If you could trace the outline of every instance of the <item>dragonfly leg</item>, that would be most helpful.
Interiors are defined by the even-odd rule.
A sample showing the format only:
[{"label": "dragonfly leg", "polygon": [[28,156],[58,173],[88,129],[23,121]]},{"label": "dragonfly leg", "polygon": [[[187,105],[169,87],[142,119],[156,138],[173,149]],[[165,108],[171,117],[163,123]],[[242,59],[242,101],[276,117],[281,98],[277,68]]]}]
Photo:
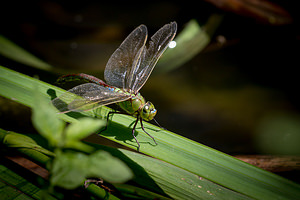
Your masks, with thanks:
[{"label": "dragonfly leg", "polygon": [[136,120],[132,130],[132,134],[138,145],[137,151],[138,150],[139,152],[140,146],[140,145],[134,133],[135,133],[135,129],[139,119],[138,117],[137,120]]},{"label": "dragonfly leg", "polygon": [[140,122],[142,130],[150,137],[151,137],[156,145],[157,145],[157,143],[154,138],[155,137],[151,136],[148,132],[145,131],[142,121],[143,122],[142,118],[140,118]]},{"label": "dragonfly leg", "polygon": [[107,130],[109,120],[109,116],[112,114],[121,114],[118,112],[114,111],[110,111],[107,116],[106,122],[106,126],[99,132],[101,133]]}]

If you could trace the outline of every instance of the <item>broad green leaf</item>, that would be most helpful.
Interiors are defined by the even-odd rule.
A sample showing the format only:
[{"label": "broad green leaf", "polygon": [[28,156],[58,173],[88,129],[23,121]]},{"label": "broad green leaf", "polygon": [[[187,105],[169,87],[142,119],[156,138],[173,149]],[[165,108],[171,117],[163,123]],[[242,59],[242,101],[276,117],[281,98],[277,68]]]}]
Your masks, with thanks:
[{"label": "broad green leaf", "polygon": [[114,184],[115,187],[121,192],[124,197],[125,198],[129,199],[130,198],[137,199],[141,199],[145,200],[147,199],[151,200],[155,199],[164,200],[170,200],[173,198],[169,198],[149,191],[141,188],[130,185],[120,184]]},{"label": "broad green leaf", "polygon": [[132,178],[132,174],[129,168],[121,161],[119,159],[112,156],[108,153],[103,151],[98,151],[90,155],[88,155],[78,152],[64,152],[56,151],[56,156],[52,164],[50,181],[53,186],[59,186],[68,189],[73,189],[83,184],[86,178],[91,177],[101,178],[110,182],[123,182],[127,181]]},{"label": "broad green leaf", "polygon": [[[112,148],[93,144],[94,147],[99,150],[104,150],[109,152],[116,157],[120,158],[124,162],[131,168],[135,176],[133,181],[136,188],[130,185],[118,184],[113,185],[127,197],[138,196],[142,199],[166,199],[161,197],[161,195],[168,196],[168,195],[173,198],[182,200],[185,199],[191,200],[192,199],[198,200],[199,199],[249,199],[245,196],[234,192],[214,183],[180,168],[159,160],[143,155],[137,153],[124,150],[120,151]],[[87,187],[88,191],[91,188],[94,194],[96,187]],[[93,169],[98,172],[97,166]]]},{"label": "broad green leaf", "polygon": [[[6,140],[6,142],[2,144],[7,147],[14,147],[17,151],[21,153],[31,160],[37,163],[41,166],[46,166],[50,164],[51,158],[39,152],[44,152],[49,150],[43,149],[45,148],[40,147],[41,149],[37,148],[29,149],[23,148],[22,144],[15,146],[15,140]],[[14,186],[7,189],[7,187],[2,187],[0,180],[0,184],[1,191],[0,194],[0,199],[2,200],[2,197],[6,197],[4,195],[10,196],[15,194],[19,194],[19,191],[16,191],[16,187],[18,190],[20,186],[21,187],[20,191],[25,192],[21,189],[26,189],[26,183],[20,185],[19,182],[16,182],[16,176],[9,177],[7,171],[3,171],[0,164],[0,179],[9,184]],[[117,200],[118,198],[111,194],[109,194],[103,189],[91,183],[86,189],[90,193],[100,199],[105,199],[105,198],[113,200]],[[12,133],[10,131],[6,131],[0,128],[0,139],[1,143],[7,135]],[[28,134],[32,137],[34,137],[35,141],[39,142],[44,140],[41,135],[33,134]],[[41,199],[35,194],[39,191],[35,190],[36,191],[31,191],[27,194],[31,196],[35,199]],[[26,140],[30,141],[32,139],[28,135],[24,135],[20,134]],[[46,196],[43,194],[42,199],[51,199],[50,194]],[[19,195],[22,200],[27,196]],[[49,152],[52,153],[50,157],[55,157],[55,153]],[[62,195],[55,193],[57,195],[62,199]]]},{"label": "broad green leaf", "polygon": [[75,149],[80,151],[89,153],[95,150],[94,149],[94,148],[80,141],[74,140],[69,140],[63,144],[63,147],[66,148]]},{"label": "broad green leaf", "polygon": [[51,166],[51,171],[50,184],[53,186],[57,186],[62,187],[68,189],[72,189],[76,188],[82,184],[84,183],[86,173],[85,170],[87,170],[88,165],[86,164],[88,159],[88,156],[82,153],[64,153],[56,151],[56,156]]},{"label": "broad green leaf", "polygon": [[[158,144],[155,145],[150,137],[144,133],[140,126],[137,126],[136,132],[136,136],[141,145],[140,151],[151,156],[188,171],[196,175],[207,179],[215,183],[250,197],[258,199],[274,199],[278,198],[285,199],[297,199],[300,195],[300,186],[292,181],[286,179],[243,162],[223,153],[178,135],[145,122],[144,126],[147,132],[155,138]],[[5,68],[0,67],[0,94],[8,98],[32,107],[34,101],[30,92],[33,84],[34,83],[40,86],[42,95],[48,96],[50,102],[49,91],[58,95],[65,92],[58,88]],[[137,146],[131,134],[132,123],[135,119],[133,117],[122,115],[114,115],[108,127],[107,131],[101,134],[103,136],[132,148],[136,149]],[[88,115],[94,117],[105,117],[109,109],[102,107],[94,111],[79,113],[81,115]],[[76,121],[76,116],[64,115],[59,115],[61,119],[70,122]]]},{"label": "broad green leaf", "polygon": [[[175,166],[157,159],[125,150],[119,150],[126,155],[127,159],[132,161],[128,163],[134,172],[136,177],[134,180],[139,184],[150,190],[152,186],[153,182],[147,176],[149,175],[157,185],[167,194],[171,197],[175,199],[185,199],[189,200],[212,199],[224,200],[231,199],[251,199],[246,196],[232,191],[222,186],[216,184],[204,178]],[[198,167],[201,167],[200,163]]]},{"label": "broad green leaf", "polygon": [[133,177],[133,175],[129,167],[120,160],[112,155],[105,151],[98,151],[94,153],[89,157],[88,166],[87,172],[88,176],[95,177],[100,177],[110,182],[115,183],[125,182],[129,180]]},{"label": "broad green leaf", "polygon": [[100,129],[104,124],[105,126],[105,121],[99,119],[89,118],[82,118],[77,121],[70,124],[65,130],[66,137],[65,137],[67,142],[70,140],[80,140],[86,137]]},{"label": "broad green leaf", "polygon": [[49,140],[51,145],[56,145],[60,143],[63,137],[62,134],[63,134],[63,130],[65,126],[65,122],[64,122],[57,117],[57,113],[54,109],[49,103],[45,97],[41,96],[39,92],[38,91],[38,87],[36,87],[34,91],[33,89],[34,103],[32,109],[33,109],[33,113],[32,118],[33,124],[38,131],[42,135]]}]

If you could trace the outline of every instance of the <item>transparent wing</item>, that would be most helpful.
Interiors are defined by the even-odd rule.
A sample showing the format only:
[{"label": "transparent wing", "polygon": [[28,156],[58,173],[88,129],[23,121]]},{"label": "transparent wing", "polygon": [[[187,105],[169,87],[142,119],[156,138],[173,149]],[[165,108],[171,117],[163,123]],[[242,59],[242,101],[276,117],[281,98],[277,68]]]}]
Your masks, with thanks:
[{"label": "transparent wing", "polygon": [[133,76],[129,84],[129,88],[136,94],[141,88],[145,83],[149,77],[152,71],[158,60],[175,36],[177,30],[177,26],[176,22],[171,22],[170,24],[166,24],[160,29],[151,37],[151,41],[149,42],[149,46],[148,48],[144,47],[142,52],[137,63],[133,69],[132,67],[130,74],[134,75]]},{"label": "transparent wing", "polygon": [[66,113],[72,111],[83,111],[90,110],[96,108],[100,106],[106,105],[126,100],[130,98],[130,95],[122,92],[116,92],[111,90],[110,88],[99,85],[92,83],[87,83],[75,87],[69,90],[60,96],[52,100],[52,104],[62,113]]},{"label": "transparent wing", "polygon": [[137,63],[145,45],[147,38],[147,29],[145,25],[141,25],[134,30],[134,31],[129,34],[127,38],[123,41],[119,48],[113,53],[108,62],[105,69],[104,73],[104,77],[107,83],[113,86],[125,89],[129,89],[129,82],[132,78],[131,69],[134,68]]}]

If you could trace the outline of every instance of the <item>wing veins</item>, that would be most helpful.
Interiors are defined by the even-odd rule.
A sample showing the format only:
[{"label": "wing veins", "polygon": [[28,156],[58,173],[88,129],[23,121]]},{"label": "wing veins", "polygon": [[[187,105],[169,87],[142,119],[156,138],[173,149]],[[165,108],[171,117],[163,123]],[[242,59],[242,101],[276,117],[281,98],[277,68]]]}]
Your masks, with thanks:
[{"label": "wing veins", "polygon": [[119,91],[119,92],[114,91],[110,88],[99,85],[92,83],[86,83],[81,85],[80,85],[73,88],[64,93],[60,96],[52,100],[52,104],[59,110],[63,113],[66,113],[72,111],[77,111],[90,110],[97,107],[114,103],[127,100],[131,97],[130,94],[124,93]]},{"label": "wing veins", "polygon": [[[170,24],[166,24],[161,28],[151,37],[151,41],[149,43],[149,47],[147,48],[145,47],[140,58],[140,64],[138,67],[136,75],[135,80],[132,84],[131,89],[135,92],[133,93],[137,93],[145,83],[149,77],[153,70],[156,64],[160,57],[167,48],[169,43],[172,41],[175,36],[177,30],[177,26],[176,22],[171,22]],[[160,39],[164,38],[162,41]]]}]

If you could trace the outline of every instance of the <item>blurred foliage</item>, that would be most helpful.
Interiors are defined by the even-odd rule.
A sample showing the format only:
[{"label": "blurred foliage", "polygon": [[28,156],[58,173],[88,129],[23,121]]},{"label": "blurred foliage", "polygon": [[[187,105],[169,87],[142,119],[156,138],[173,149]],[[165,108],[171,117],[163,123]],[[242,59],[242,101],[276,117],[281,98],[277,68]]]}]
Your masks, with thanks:
[{"label": "blurred foliage", "polygon": [[21,63],[44,70],[48,70],[48,71],[52,69],[52,67],[48,64],[36,57],[12,42],[6,38],[4,36],[0,35],[0,54],[2,54],[4,56]]},{"label": "blurred foliage", "polygon": [[210,41],[212,36],[222,20],[222,16],[215,14],[210,17],[205,26],[201,27],[196,20],[190,20],[186,25],[184,29],[177,35],[175,40],[176,44],[175,48],[170,48],[164,53],[162,57],[159,61],[156,67],[154,72],[158,73],[158,74],[170,72],[170,71],[174,70],[190,60],[198,54],[208,45]]},{"label": "blurred foliage", "polygon": [[[51,174],[50,179],[50,183],[51,187],[58,186],[68,189],[74,189],[80,186],[89,177],[100,177],[107,181],[118,183],[127,181],[133,177],[131,170],[123,162],[107,153],[99,150],[88,155],[77,151],[81,151],[89,153],[93,151],[93,148],[80,141],[90,135],[104,126],[105,122],[102,120],[91,118],[82,118],[66,127],[66,123],[58,118],[57,111],[54,107],[50,105],[47,99],[40,95],[38,87],[35,87],[33,94],[34,98],[32,121],[35,127],[43,137],[45,137],[49,143],[50,147],[54,148],[55,157],[52,162],[47,165]],[[70,149],[76,150],[72,152]]]}]

